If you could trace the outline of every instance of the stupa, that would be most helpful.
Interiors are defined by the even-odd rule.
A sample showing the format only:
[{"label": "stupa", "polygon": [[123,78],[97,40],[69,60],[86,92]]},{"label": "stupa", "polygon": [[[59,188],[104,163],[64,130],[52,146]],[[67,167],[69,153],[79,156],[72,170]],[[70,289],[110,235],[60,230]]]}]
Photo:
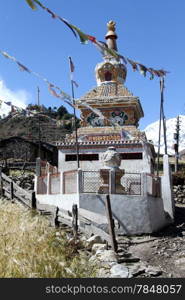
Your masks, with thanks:
[{"label": "stupa", "polygon": [[[144,115],[144,113],[139,98],[133,95],[124,85],[127,74],[127,69],[121,58],[117,58],[105,51],[102,62],[98,63],[95,68],[95,73],[97,86],[75,101],[76,106],[81,112],[81,126],[77,131],[78,139],[80,168],[83,170],[99,170],[101,167],[102,154],[111,146],[115,147],[121,157],[121,164],[120,168],[124,168],[126,172],[148,172],[152,173],[153,169],[155,153],[153,145],[147,141],[145,134],[138,129],[139,121]],[[77,157],[75,143],[75,134],[66,135],[66,140],[62,143],[58,143],[59,155],[59,169],[64,171],[76,168],[76,163]],[[109,21],[107,25],[107,32],[105,37],[106,41],[106,47],[117,52],[117,35],[114,21]]]},{"label": "stupa", "polygon": [[[170,170],[168,156],[164,154],[163,163],[163,176],[155,176],[153,170],[155,154],[153,144],[147,141],[145,134],[139,130],[138,126],[140,120],[144,115],[139,98],[133,95],[125,86],[127,71],[126,67],[120,58],[116,58],[112,53],[117,50],[117,36],[115,30],[115,23],[111,20],[108,24],[108,30],[105,37],[107,46],[102,62],[96,65],[95,71],[97,86],[80,98],[75,101],[76,107],[81,110],[81,127],[77,130],[78,143],[76,143],[76,132],[66,136],[65,142],[58,142],[58,152],[59,172],[55,174],[46,173],[45,177],[38,176],[35,181],[35,190],[39,204],[49,204],[62,209],[62,213],[67,210],[67,223],[74,204],[78,206],[80,213],[85,213],[84,223],[81,219],[78,226],[89,234],[99,234],[103,229],[103,238],[107,232],[106,201],[108,193],[111,201],[112,214],[115,221],[115,230],[120,234],[132,235],[155,232],[174,221],[174,209]],[[76,147],[79,149],[79,169],[78,167]]]}]

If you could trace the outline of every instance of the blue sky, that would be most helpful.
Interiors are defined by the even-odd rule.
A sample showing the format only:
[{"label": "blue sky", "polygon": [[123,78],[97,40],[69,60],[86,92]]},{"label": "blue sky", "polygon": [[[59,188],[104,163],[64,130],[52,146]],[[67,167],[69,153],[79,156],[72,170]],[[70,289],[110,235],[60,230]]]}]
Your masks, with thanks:
[{"label": "blue sky", "polygon": [[[118,45],[119,53],[150,67],[158,69],[163,68],[170,71],[165,80],[165,114],[167,119],[185,113],[185,92],[184,88],[185,72],[184,62],[185,44],[184,38],[185,18],[185,0],[95,0],[91,1],[83,0],[40,0],[43,4],[71,23],[79,27],[86,33],[93,35],[99,40],[103,40],[106,33],[106,23],[112,19],[117,22]],[[101,55],[93,44],[82,45],[62,22],[52,19],[49,14],[40,8],[36,11],[31,10],[24,0],[8,0],[0,2],[0,49],[5,51],[14,56],[32,70],[41,74],[52,82],[61,87],[65,92],[70,93],[69,69],[68,64],[68,56],[71,56],[75,65],[75,79],[80,86],[74,91],[76,98],[80,97],[96,85],[94,70],[97,63],[102,61]],[[3,82],[3,86],[7,93],[0,94],[0,98],[5,97],[7,101],[15,94],[19,96],[21,101],[29,103],[37,103],[37,86],[41,87],[40,102],[46,106],[59,106],[63,103],[58,99],[51,96],[45,83],[29,74],[20,71],[14,63],[0,56],[0,78]],[[159,79],[150,80],[135,72],[128,66],[127,79],[125,85],[134,95],[139,97],[145,114],[144,118],[140,122],[140,128],[142,129],[159,118],[159,105],[160,101],[159,84]]]}]

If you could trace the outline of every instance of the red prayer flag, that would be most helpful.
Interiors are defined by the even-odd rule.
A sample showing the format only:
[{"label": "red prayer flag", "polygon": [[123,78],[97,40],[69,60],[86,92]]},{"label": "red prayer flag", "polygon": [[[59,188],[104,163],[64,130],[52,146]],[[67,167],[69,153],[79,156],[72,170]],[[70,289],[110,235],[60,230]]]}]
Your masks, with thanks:
[{"label": "red prayer flag", "polygon": [[74,70],[75,68],[73,63],[71,57],[69,57],[69,61],[70,69],[71,73],[75,71]]}]

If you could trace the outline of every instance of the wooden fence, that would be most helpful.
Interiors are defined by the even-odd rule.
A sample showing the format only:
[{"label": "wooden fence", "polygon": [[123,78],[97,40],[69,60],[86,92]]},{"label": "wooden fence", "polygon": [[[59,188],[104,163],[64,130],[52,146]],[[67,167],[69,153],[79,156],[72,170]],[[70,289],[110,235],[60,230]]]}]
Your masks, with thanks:
[{"label": "wooden fence", "polygon": [[30,208],[36,208],[36,201],[35,192],[33,191],[30,192],[25,190],[18,185],[10,178],[6,175],[0,170],[0,194],[10,199],[10,200],[14,200],[14,199],[19,201]]},{"label": "wooden fence", "polygon": [[0,166],[1,168],[12,169],[18,169],[25,170],[23,169],[31,170],[35,170],[36,166],[36,162],[29,162],[25,161],[27,162],[19,161],[21,162],[10,162],[4,163],[6,162],[0,162]]},{"label": "wooden fence", "polygon": [[[117,243],[114,230],[114,223],[111,210],[110,201],[109,195],[107,195],[106,200],[106,216],[99,216],[92,212],[85,209],[77,209],[77,205],[73,205],[72,209],[69,211],[50,205],[37,202],[37,209],[41,214],[50,216],[50,221],[51,225],[56,226],[60,226],[62,223],[72,228],[74,236],[76,236],[79,228],[81,232],[83,232],[90,236],[93,234],[100,236],[111,245],[113,250],[116,252],[117,250]],[[102,228],[102,220],[104,224]]]},{"label": "wooden fence", "polygon": [[[78,209],[76,204],[73,205],[70,211],[65,210],[52,205],[38,203],[40,201],[36,201],[35,192],[30,192],[23,189],[14,182],[6,175],[0,170],[0,195],[7,197],[11,200],[15,200],[19,201],[25,205],[30,208],[35,208],[41,214],[50,216],[50,222],[52,226],[60,226],[62,223],[72,228],[74,236],[77,236],[78,228],[83,232],[91,236],[93,234],[101,236],[105,240],[112,245],[113,250],[116,251],[117,249],[117,243],[115,238],[114,229],[114,224],[111,213],[110,200],[109,195],[107,195],[106,202],[106,216],[100,216],[90,211],[83,209]],[[102,229],[102,220],[105,226]]]}]

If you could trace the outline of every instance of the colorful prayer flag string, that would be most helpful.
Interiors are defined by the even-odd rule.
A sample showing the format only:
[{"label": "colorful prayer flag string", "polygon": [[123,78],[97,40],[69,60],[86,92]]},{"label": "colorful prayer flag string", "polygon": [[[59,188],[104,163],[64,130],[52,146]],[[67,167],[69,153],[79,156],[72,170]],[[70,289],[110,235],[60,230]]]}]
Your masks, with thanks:
[{"label": "colorful prayer flag string", "polygon": [[53,19],[58,19],[68,26],[76,37],[78,36],[82,44],[87,44],[89,40],[90,41],[96,46],[103,56],[110,55],[114,57],[119,60],[119,59],[123,61],[125,64],[129,63],[134,71],[140,71],[140,73],[146,77],[147,71],[150,75],[150,79],[152,79],[156,76],[158,77],[162,77],[166,76],[168,72],[162,69],[158,70],[156,70],[152,68],[148,68],[144,65],[138,62],[132,60],[123,56],[116,51],[107,47],[106,43],[99,41],[93,36],[85,33],[80,29],[76,26],[68,22],[66,19],[62,18],[56,14],[48,8],[43,5],[40,1],[36,0],[26,0],[28,4],[32,9],[36,9],[36,4],[40,6],[41,8],[49,13]]},{"label": "colorful prayer flag string", "polygon": [[[68,105],[73,106],[71,102],[71,96],[66,93],[60,89],[60,88],[49,81],[49,80],[38,73],[35,72],[26,67],[25,65],[21,63],[14,57],[9,55],[7,52],[0,50],[0,52],[5,58],[9,59],[17,64],[17,65],[21,71],[25,71],[31,74],[44,81],[48,86],[48,88],[51,94],[56,97],[59,98],[68,104]],[[58,92],[58,94],[56,90],[60,91]]]}]

